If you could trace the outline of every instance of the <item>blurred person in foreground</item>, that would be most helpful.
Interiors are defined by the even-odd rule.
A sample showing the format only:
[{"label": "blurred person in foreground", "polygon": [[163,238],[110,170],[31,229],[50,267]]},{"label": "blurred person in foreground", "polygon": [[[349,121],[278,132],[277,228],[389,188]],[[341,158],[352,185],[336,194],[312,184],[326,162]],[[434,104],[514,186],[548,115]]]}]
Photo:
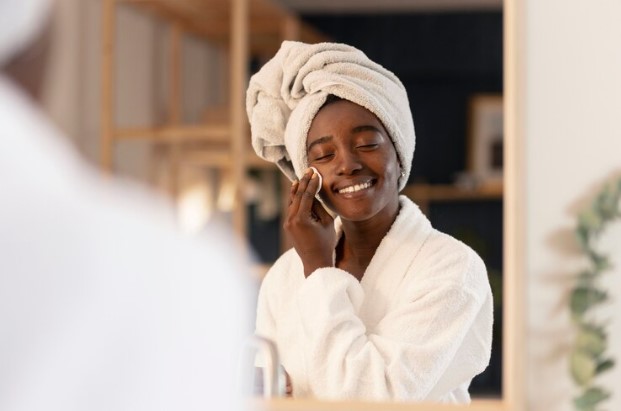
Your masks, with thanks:
[{"label": "blurred person in foreground", "polygon": [[236,381],[241,341],[247,330],[246,285],[231,234],[214,229],[199,239],[184,238],[176,229],[172,212],[146,191],[101,177],[96,171],[86,166],[36,105],[46,58],[52,1],[46,0],[0,0],[0,409],[4,411],[31,410],[232,410],[240,407]]}]

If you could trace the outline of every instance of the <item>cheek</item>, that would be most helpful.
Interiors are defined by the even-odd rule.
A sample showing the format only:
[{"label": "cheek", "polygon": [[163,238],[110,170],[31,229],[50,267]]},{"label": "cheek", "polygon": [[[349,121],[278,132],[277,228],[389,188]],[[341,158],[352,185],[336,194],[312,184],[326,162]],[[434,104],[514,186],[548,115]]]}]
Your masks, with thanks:
[{"label": "cheek", "polygon": [[383,165],[384,163],[384,177],[386,181],[395,182],[396,185],[401,173],[401,168],[398,160],[395,153],[390,153],[393,155],[387,155],[384,160]]},{"label": "cheek", "polygon": [[389,174],[387,177],[387,182],[388,180],[390,186],[396,189],[397,189],[399,184],[398,183],[400,175],[400,172],[398,168],[395,168],[391,169]]}]

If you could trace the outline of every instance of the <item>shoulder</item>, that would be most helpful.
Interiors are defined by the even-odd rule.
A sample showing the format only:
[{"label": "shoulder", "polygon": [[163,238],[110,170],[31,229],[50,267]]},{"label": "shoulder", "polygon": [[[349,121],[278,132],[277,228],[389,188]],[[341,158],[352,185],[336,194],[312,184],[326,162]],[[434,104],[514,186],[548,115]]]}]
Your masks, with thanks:
[{"label": "shoulder", "polygon": [[280,288],[286,288],[293,285],[295,283],[304,279],[303,268],[301,260],[294,248],[291,248],[280,256],[267,272],[262,283],[262,288],[268,287],[272,288],[276,286]]},{"label": "shoulder", "polygon": [[462,242],[449,235],[433,229],[427,238],[419,254],[419,267],[425,274],[426,279],[431,283],[442,284],[448,287],[453,287],[478,294],[490,287],[484,262],[474,250]]},{"label": "shoulder", "polygon": [[462,284],[466,279],[460,276],[466,275],[466,271],[472,269],[485,272],[484,264],[476,252],[467,245],[453,237],[434,228],[415,203],[405,196],[400,196],[401,211],[394,225],[389,234],[394,239],[400,241],[400,245],[409,248],[415,266],[426,271],[433,270],[435,280],[455,281]]},{"label": "shoulder", "polygon": [[300,257],[299,256],[293,247],[282,254],[274,263],[266,275],[276,276],[281,275],[301,263]]}]

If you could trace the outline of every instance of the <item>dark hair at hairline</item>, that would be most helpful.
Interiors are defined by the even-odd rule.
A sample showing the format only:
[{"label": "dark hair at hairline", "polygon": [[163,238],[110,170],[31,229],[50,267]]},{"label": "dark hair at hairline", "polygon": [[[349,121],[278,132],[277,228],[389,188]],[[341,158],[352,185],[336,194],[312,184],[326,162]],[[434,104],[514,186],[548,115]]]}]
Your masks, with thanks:
[{"label": "dark hair at hairline", "polygon": [[335,102],[346,100],[342,98],[333,94],[328,94],[328,95],[325,101],[319,109],[320,110],[329,105]]}]

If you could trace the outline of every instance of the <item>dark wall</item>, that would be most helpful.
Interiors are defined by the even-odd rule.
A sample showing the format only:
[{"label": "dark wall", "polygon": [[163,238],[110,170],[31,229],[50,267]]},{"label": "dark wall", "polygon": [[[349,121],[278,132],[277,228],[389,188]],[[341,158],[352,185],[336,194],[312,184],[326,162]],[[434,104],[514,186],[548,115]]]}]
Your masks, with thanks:
[{"label": "dark wall", "polygon": [[[372,59],[395,73],[404,84],[408,92],[416,130],[417,140],[410,182],[453,183],[456,173],[465,170],[468,127],[468,100],[476,93],[502,93],[503,51],[503,31],[502,12],[437,13],[402,15],[326,15],[304,16],[305,20],[325,33],[335,41],[350,44],[362,50]],[[473,395],[501,395],[502,368],[502,201],[475,201],[458,202],[431,202],[428,215],[434,227],[459,239],[471,246],[485,261],[494,294],[495,318],[492,358],[486,371],[473,381],[470,390]]]},{"label": "dark wall", "polygon": [[395,73],[401,80],[408,91],[417,135],[417,142],[410,181],[436,183],[452,183],[456,173],[465,169],[468,98],[476,93],[489,92],[502,93],[502,12],[493,12],[441,13],[386,15],[305,15],[304,19],[337,42],[344,42],[362,50],[372,59]]}]

